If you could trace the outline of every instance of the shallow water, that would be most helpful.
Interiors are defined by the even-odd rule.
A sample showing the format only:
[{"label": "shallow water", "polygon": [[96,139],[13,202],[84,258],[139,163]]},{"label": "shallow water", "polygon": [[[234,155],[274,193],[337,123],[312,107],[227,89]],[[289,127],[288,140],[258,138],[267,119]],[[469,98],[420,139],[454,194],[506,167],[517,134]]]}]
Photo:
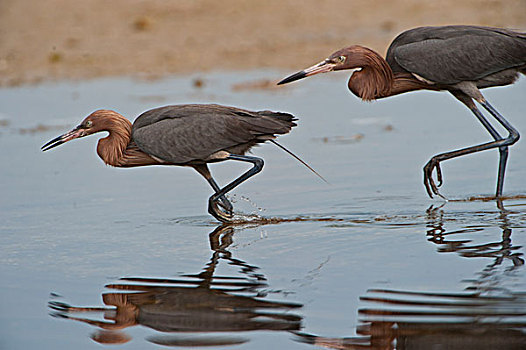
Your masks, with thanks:
[{"label": "shallow water", "polygon": [[[526,321],[524,249],[526,242],[526,152],[523,139],[511,148],[504,194],[511,196],[499,210],[496,202],[467,199],[492,195],[494,191],[498,151],[488,151],[443,163],[443,194],[452,201],[429,200],[422,184],[422,167],[434,154],[490,140],[483,129],[467,109],[445,93],[420,92],[364,104],[346,91],[346,74],[324,75],[278,89],[268,89],[263,79],[277,80],[290,72],[258,71],[185,76],[155,81],[141,81],[124,78],[49,84],[0,90],[1,201],[0,222],[0,272],[3,282],[0,291],[0,349],[93,349],[100,343],[120,343],[124,349],[160,348],[158,344],[170,346],[210,346],[258,349],[358,348],[385,348],[385,344],[426,349],[433,343],[459,348],[518,348],[526,342]],[[205,212],[210,187],[191,169],[160,167],[120,170],[104,166],[94,152],[97,136],[74,141],[43,154],[39,146],[74,126],[95,108],[115,109],[131,119],[145,110],[164,104],[211,102],[251,109],[269,109],[291,112],[299,117],[298,127],[278,141],[304,159],[327,179],[328,185],[271,143],[255,149],[253,153],[266,159],[264,171],[236,189],[230,197],[240,217],[252,216],[252,221],[224,228]],[[526,80],[522,78],[515,86],[485,90],[486,97],[519,130],[526,131],[526,119],[523,115]],[[246,170],[246,165],[226,162],[211,167],[221,185]]]}]

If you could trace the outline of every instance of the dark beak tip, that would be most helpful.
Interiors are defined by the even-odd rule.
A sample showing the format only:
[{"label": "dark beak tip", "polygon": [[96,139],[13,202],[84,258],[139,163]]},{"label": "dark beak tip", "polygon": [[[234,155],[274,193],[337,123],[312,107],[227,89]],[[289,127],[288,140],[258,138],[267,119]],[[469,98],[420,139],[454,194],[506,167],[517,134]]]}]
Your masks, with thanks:
[{"label": "dark beak tip", "polygon": [[278,81],[277,85],[281,85],[295,81],[306,77],[308,75],[304,72],[306,71],[300,71],[285,78],[279,82]]},{"label": "dark beak tip", "polygon": [[60,145],[64,143],[64,141],[62,141],[62,139],[64,135],[61,135],[48,142],[41,147],[41,149],[43,152],[53,148]]}]

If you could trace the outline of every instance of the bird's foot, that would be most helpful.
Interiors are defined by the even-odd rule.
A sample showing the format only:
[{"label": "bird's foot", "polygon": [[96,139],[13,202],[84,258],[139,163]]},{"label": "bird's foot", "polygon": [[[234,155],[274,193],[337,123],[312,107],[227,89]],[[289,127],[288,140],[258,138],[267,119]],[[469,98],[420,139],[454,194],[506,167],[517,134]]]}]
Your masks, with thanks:
[{"label": "bird's foot", "polygon": [[216,199],[216,201],[218,205],[226,211],[226,212],[231,213],[233,212],[233,206],[229,200],[227,199],[226,195],[223,195],[218,198],[219,199],[218,203]]},{"label": "bird's foot", "polygon": [[[218,198],[215,196],[211,196],[209,199],[208,212],[218,220],[222,222],[231,222],[233,217],[233,210],[232,206],[229,201],[225,199],[227,203],[227,206],[222,199]],[[230,209],[228,208],[228,203],[230,205]],[[221,207],[226,210],[221,210],[220,207]]]},{"label": "bird's foot", "polygon": [[[429,161],[424,167],[423,172],[424,170],[424,184],[427,192],[430,198],[433,198],[433,195],[436,195],[444,199],[447,199],[439,192],[438,188],[443,184],[442,170],[441,172],[440,162],[434,157],[429,160]],[[433,177],[433,171],[436,170],[436,175],[438,183],[439,184],[435,184]]]}]

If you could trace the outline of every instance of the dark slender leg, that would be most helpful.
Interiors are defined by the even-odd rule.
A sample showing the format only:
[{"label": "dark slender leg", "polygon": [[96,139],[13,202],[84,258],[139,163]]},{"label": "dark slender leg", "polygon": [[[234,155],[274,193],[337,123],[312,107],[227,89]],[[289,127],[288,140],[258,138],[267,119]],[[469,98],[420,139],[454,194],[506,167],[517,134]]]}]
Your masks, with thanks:
[{"label": "dark slender leg", "polygon": [[[519,140],[520,135],[516,129],[492,106],[486,100],[481,103],[484,108],[507,130],[509,134],[506,139],[509,143],[510,146]],[[508,158],[508,146],[499,148],[500,153],[499,168],[498,179],[497,183],[496,196],[497,198],[502,196],[504,181],[507,160]]]},{"label": "dark slender leg", "polygon": [[[199,172],[209,183],[216,193],[220,191],[220,188],[212,177],[207,165],[208,164],[202,164],[198,165],[193,166],[195,170]],[[221,205],[229,215],[232,215],[233,207],[229,200],[224,195],[219,197],[220,202],[219,205]]]},{"label": "dark slender leg", "polygon": [[[476,106],[472,98],[460,91],[450,91],[453,95],[467,106],[474,114],[496,141],[498,140],[502,140],[503,138],[488,121]],[[496,197],[500,197],[502,194],[504,177],[508,155],[508,146],[504,146],[499,148],[499,165],[497,185]],[[441,177],[437,186],[440,187],[442,183]],[[480,95],[480,99],[484,100],[483,99],[482,95]]]},{"label": "dark slender leg", "polygon": [[[502,195],[503,185],[507,160],[509,151],[507,146],[499,147],[499,166],[497,182],[496,197],[500,197]],[[475,105],[473,103],[473,107],[471,107],[472,112],[476,115],[479,120],[493,137],[496,140],[502,140],[503,138],[493,127],[485,118]]]},{"label": "dark slender leg", "polygon": [[[505,170],[508,153],[508,146],[514,144],[519,138],[519,133],[486,101],[481,102],[482,106],[492,114],[492,115],[509,133],[508,137],[504,139],[498,133],[484,117],[480,111],[476,107],[473,103],[469,104],[465,101],[461,99],[473,112],[493,137],[495,141],[440,154],[433,157],[424,167],[424,182],[428,195],[432,198],[433,194],[443,197],[439,192],[438,188],[442,183],[442,176],[439,163],[442,161],[485,150],[495,148],[499,148],[500,155],[496,197],[500,197],[502,193]],[[432,173],[435,168],[437,172],[438,187],[432,178]]]},{"label": "dark slender leg", "polygon": [[[219,204],[230,214],[232,214],[233,208],[232,204],[230,202],[226,197],[226,195],[223,195],[219,197],[220,202]],[[208,178],[210,179],[207,179],[209,183],[216,193],[220,191],[220,188],[212,177]]]},{"label": "dark slender leg", "polygon": [[505,174],[506,167],[509,151],[508,152],[508,147],[502,147],[498,149],[500,153],[499,164],[499,168],[497,182],[496,194],[496,198],[498,198],[502,196]]},{"label": "dark slender leg", "polygon": [[231,214],[222,212],[217,208],[217,202],[220,198],[240,184],[245,181],[252,176],[258,173],[262,170],[264,163],[262,159],[257,157],[249,156],[245,156],[230,154],[226,159],[236,160],[241,161],[253,163],[253,167],[236,179],[218,191],[213,195],[209,199],[209,203],[208,212],[212,215],[217,219],[223,222],[229,222],[233,216]]}]

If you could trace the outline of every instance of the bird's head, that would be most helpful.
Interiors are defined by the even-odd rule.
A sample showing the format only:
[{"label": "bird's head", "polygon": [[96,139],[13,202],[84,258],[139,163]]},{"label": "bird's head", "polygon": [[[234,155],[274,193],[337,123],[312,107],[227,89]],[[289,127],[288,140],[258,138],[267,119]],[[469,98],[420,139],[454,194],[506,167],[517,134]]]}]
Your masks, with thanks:
[{"label": "bird's head", "polygon": [[46,151],[62,144],[71,140],[84,137],[95,133],[107,130],[107,122],[109,117],[118,113],[108,110],[97,110],[88,116],[76,127],[70,131],[59,136],[50,141],[41,147],[42,151]]},{"label": "bird's head", "polygon": [[287,77],[279,82],[278,85],[284,84],[317,74],[341,70],[361,70],[365,64],[363,59],[365,50],[370,50],[360,46],[354,45],[335,52],[321,62]]}]

